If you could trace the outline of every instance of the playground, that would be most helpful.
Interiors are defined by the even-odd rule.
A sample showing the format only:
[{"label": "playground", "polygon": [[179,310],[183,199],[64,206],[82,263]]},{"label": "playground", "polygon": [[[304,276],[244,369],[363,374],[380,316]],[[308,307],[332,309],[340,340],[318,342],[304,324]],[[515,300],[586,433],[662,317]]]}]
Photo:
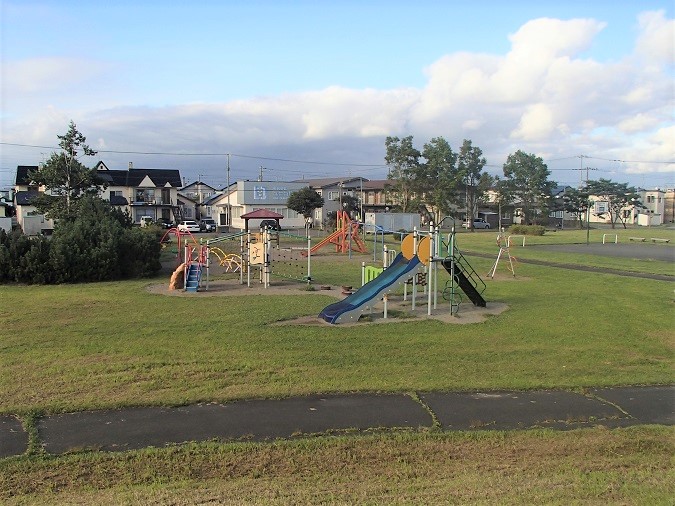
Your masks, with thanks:
[{"label": "playground", "polygon": [[[358,324],[395,321],[423,316],[455,323],[474,323],[484,321],[487,316],[499,314],[507,308],[506,304],[494,302],[489,305],[482,295],[487,286],[456,246],[454,229],[445,242],[438,229],[431,226],[428,231],[415,230],[405,235],[400,233],[401,240],[387,246],[382,233],[381,263],[373,265],[362,257],[369,252],[360,232],[360,224],[351,220],[346,213],[338,212],[337,230],[312,245],[311,239],[265,228],[258,233],[240,232],[210,239],[205,244],[189,244],[177,230],[176,268],[172,275],[168,288],[155,284],[148,289],[154,293],[182,294],[193,293],[216,295],[270,295],[303,291],[332,296],[338,300],[321,310],[319,318],[330,324]],[[351,260],[361,259],[361,282],[359,286],[343,285],[312,284],[312,256],[327,245],[336,252],[328,258],[319,256],[319,261],[334,262],[336,257],[347,257]],[[287,323],[316,324],[312,318],[304,317]],[[439,287],[439,268],[451,276]],[[376,233],[373,248],[373,262],[377,262],[378,246]],[[459,318],[459,308],[462,301],[470,301],[474,306],[466,305]]]},{"label": "playground", "polygon": [[[26,454],[4,460],[5,500],[32,503],[84,502],[89,503],[180,502],[188,491],[202,490],[201,502],[228,501],[243,489],[282,498],[285,503],[298,499],[298,469],[303,470],[303,498],[319,502],[327,491],[345,502],[381,502],[385,492],[409,493],[410,502],[439,499],[476,483],[456,502],[470,502],[478,497],[503,501],[505,490],[514,490],[508,502],[538,504],[560,501],[560,489],[569,491],[563,502],[667,503],[672,494],[672,428],[660,425],[613,429],[621,415],[568,410],[538,418],[536,422],[561,425],[565,430],[491,431],[507,418],[518,421],[541,405],[536,393],[551,389],[567,399],[574,392],[586,407],[599,395],[633,415],[631,408],[608,395],[608,389],[624,385],[672,385],[672,281],[633,278],[604,273],[604,266],[631,272],[672,273],[672,263],[548,251],[553,242],[581,243],[586,234],[572,231],[533,238],[510,252],[518,258],[515,278],[501,262],[485,293],[488,309],[494,301],[507,303],[510,309],[477,325],[452,325],[423,316],[426,308],[420,303],[418,318],[393,318],[396,293],[390,293],[390,314],[397,325],[330,324],[316,317],[324,308],[342,297],[342,282],[359,287],[361,261],[374,264],[371,253],[337,253],[329,247],[312,256],[312,286],[272,275],[269,287],[238,285],[238,272],[212,273],[210,290],[169,293],[168,282],[176,261],[166,249],[166,270],[155,279],[46,287],[2,286],[3,297],[13,302],[0,319],[11,330],[0,355],[7,367],[3,412],[8,420],[20,421],[33,435]],[[122,434],[131,434],[130,419],[156,411],[163,428],[176,428],[169,416],[220,411],[227,421],[237,417],[239,404],[254,411],[249,420],[263,422],[258,406],[270,406],[290,420],[284,408],[299,399],[316,403],[302,405],[296,416],[308,425],[289,423],[290,441],[251,443],[251,437],[269,435],[246,423],[237,433],[176,431],[172,441],[209,441],[165,446],[153,439],[156,448],[108,454],[102,439],[79,440],[70,454],[45,457],[41,442],[54,443],[61,433],[47,431],[58,421],[112,413]],[[324,410],[331,398],[349,409],[341,396],[353,393],[370,402],[370,393],[395,396],[434,420],[428,425],[374,422],[361,426],[350,420],[338,434],[332,425],[314,423],[333,418]],[[498,253],[494,233],[458,234],[459,246],[481,276],[488,272]],[[490,402],[501,416],[469,410],[460,424],[455,398],[467,394],[471,405]],[[524,262],[529,258],[597,268],[593,273]],[[514,417],[498,405],[514,400]],[[475,307],[470,303],[461,305],[458,320]],[[444,395],[451,400],[447,410],[435,400]],[[592,244],[611,249],[616,245],[601,245],[601,236],[592,236]],[[611,295],[590,293],[589,286],[611,291]],[[415,489],[403,488],[409,477],[420,485]],[[314,319],[311,324],[288,324],[306,317]],[[111,426],[101,423],[102,434],[111,435]],[[387,245],[399,251],[398,240],[387,240]],[[471,471],[463,481],[447,479]],[[338,475],[342,489],[333,485]],[[325,281],[332,290],[320,290]],[[232,470],[244,470],[233,479]]]}]

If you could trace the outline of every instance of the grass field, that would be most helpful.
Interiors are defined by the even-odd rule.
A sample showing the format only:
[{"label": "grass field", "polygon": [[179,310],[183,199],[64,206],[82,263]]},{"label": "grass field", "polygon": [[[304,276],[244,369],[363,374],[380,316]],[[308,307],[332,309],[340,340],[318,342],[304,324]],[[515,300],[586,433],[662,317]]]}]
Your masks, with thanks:
[{"label": "grass field", "polygon": [[[453,325],[413,317],[393,324],[346,327],[270,325],[275,322],[317,313],[334,299],[317,293],[246,297],[169,297],[146,292],[147,283],[168,282],[166,274],[155,280],[68,286],[0,286],[0,328],[5,329],[0,348],[0,411],[33,419],[43,413],[141,405],[169,405],[259,397],[263,398],[333,392],[370,391],[392,392],[550,388],[581,389],[592,386],[666,384],[673,382],[673,283],[518,263],[515,280],[507,274],[487,282],[486,300],[508,304],[509,310],[478,325]],[[53,457],[37,454],[0,461],[0,479],[13,493],[4,499],[31,499],[26,494],[47,492],[53,482],[63,502],[172,502],[187,490],[198,490],[194,499],[254,503],[287,503],[289,497],[299,497],[298,502],[356,503],[441,502],[444,496],[455,502],[518,502],[666,503],[672,492],[672,429],[608,430],[597,429],[560,434],[541,432],[471,435],[412,435],[338,440],[327,438],[268,446],[204,445],[112,455],[99,454]],[[555,253],[529,245],[585,242],[585,231],[562,231],[529,240],[528,247],[518,249],[517,257],[641,272],[673,274],[673,263]],[[312,271],[316,283],[359,285],[361,260],[324,254],[313,257]],[[495,232],[457,234],[462,251],[496,254]],[[205,471],[217,456],[250,473]],[[420,445],[439,461],[439,473],[421,465]],[[170,468],[177,458],[190,463],[161,475],[147,469],[153,463]],[[536,449],[555,448],[546,464],[525,457]],[[281,459],[299,463],[267,474],[263,463]],[[487,273],[494,259],[467,256],[479,273]],[[36,488],[26,487],[10,478],[18,472],[35,475]],[[108,482],[78,468],[85,462],[109,477]],[[444,458],[449,445],[459,445],[457,460]],[[353,463],[342,445],[359,447]],[[675,238],[672,230],[659,229],[657,237]],[[636,232],[616,230],[624,242]],[[326,485],[333,474],[339,477],[335,489]],[[399,453],[383,455],[382,448],[393,446]],[[320,452],[334,453],[321,465]],[[606,231],[592,231],[594,243]]]}]

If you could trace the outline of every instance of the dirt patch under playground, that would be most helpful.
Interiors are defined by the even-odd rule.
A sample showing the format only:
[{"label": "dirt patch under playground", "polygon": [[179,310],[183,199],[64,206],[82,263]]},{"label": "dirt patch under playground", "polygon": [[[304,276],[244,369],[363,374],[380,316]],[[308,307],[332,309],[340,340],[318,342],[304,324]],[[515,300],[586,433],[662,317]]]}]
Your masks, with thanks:
[{"label": "dirt patch under playground", "polygon": [[[509,308],[506,304],[499,302],[488,302],[485,308],[475,306],[468,302],[462,303],[456,315],[451,315],[449,302],[442,299],[439,294],[436,310],[432,307],[431,315],[427,315],[427,295],[418,294],[415,311],[412,310],[412,302],[409,295],[405,301],[401,295],[390,295],[388,301],[388,319],[383,317],[383,302],[379,302],[372,311],[365,313],[357,323],[340,324],[341,327],[377,323],[391,323],[427,319],[439,320],[447,323],[460,324],[480,323],[492,315],[497,315]],[[150,285],[146,289],[153,294],[182,297],[245,296],[287,296],[294,295],[317,296],[328,296],[339,300],[346,296],[340,286],[324,286],[314,285],[312,290],[307,285],[287,280],[277,280],[267,288],[257,281],[249,288],[246,283],[240,284],[239,279],[219,279],[209,281],[208,289],[204,288],[197,292],[186,292],[182,290],[169,290],[169,282]],[[299,318],[275,323],[275,325],[322,325],[329,326],[331,325],[313,314]],[[495,280],[511,281],[514,277],[496,275]]]}]

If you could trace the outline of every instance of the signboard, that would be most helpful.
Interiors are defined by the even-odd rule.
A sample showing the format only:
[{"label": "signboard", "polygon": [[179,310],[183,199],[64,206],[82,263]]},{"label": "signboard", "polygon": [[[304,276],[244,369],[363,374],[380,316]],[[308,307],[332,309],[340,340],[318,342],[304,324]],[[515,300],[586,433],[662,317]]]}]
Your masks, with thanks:
[{"label": "signboard", "polygon": [[237,200],[239,204],[246,205],[285,206],[290,195],[295,192],[309,185],[301,182],[283,182],[261,181],[239,181],[237,184]]}]

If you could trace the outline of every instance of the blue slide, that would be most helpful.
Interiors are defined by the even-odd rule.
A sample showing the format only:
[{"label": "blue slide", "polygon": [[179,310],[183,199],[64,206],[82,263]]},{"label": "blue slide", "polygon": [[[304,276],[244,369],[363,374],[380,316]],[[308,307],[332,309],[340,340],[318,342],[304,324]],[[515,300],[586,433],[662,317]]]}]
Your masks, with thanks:
[{"label": "blue slide", "polygon": [[381,274],[341,301],[332,304],[323,309],[319,317],[332,324],[336,324],[350,321],[356,322],[364,311],[376,304],[385,294],[395,289],[416,273],[423,265],[415,254],[412,260],[407,260],[400,252],[389,267],[384,270]]}]

